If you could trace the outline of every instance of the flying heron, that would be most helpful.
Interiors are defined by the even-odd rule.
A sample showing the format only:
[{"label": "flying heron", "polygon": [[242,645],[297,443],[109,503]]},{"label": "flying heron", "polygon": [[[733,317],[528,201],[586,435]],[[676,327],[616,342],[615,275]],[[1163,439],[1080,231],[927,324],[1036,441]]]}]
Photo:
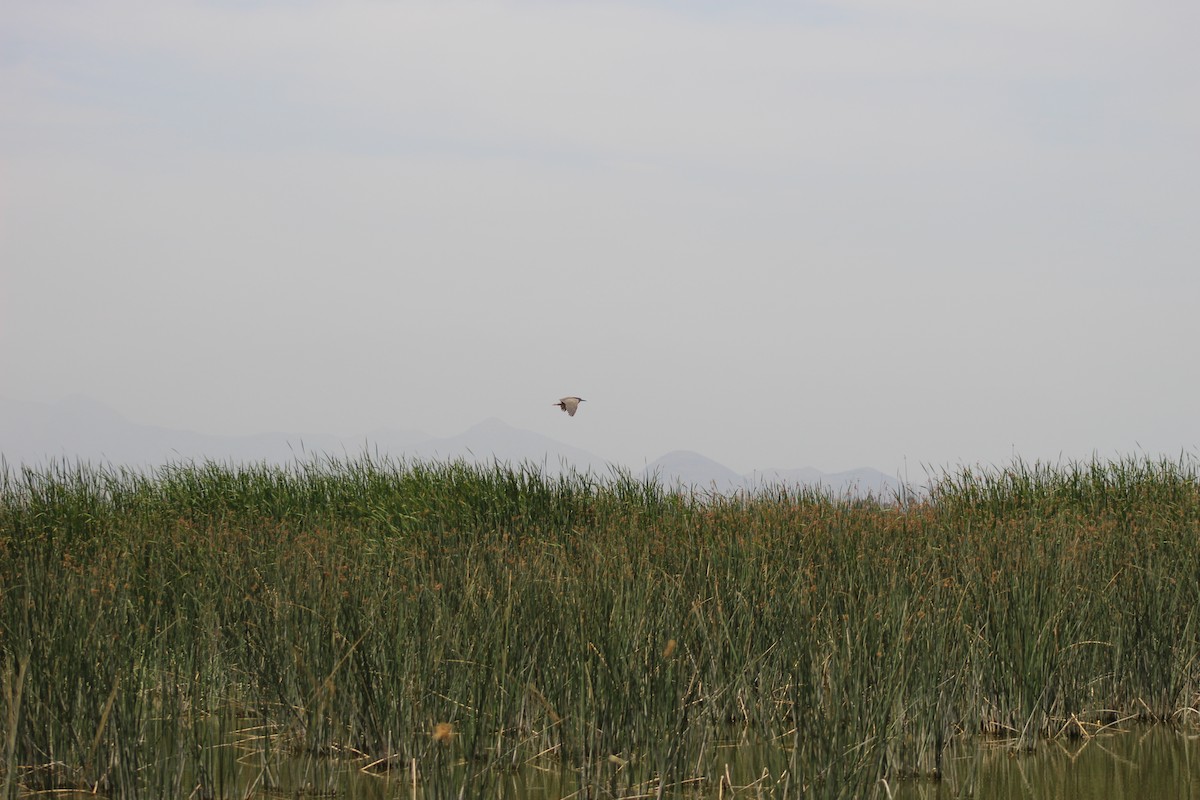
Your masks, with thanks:
[{"label": "flying heron", "polygon": [[573,396],[569,396],[560,399],[555,405],[573,417],[578,409],[580,403],[586,400]]}]

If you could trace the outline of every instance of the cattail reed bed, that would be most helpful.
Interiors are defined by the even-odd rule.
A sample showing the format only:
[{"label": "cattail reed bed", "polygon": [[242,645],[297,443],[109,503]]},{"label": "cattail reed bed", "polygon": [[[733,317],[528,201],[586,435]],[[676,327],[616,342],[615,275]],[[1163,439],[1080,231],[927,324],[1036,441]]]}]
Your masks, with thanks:
[{"label": "cattail reed bed", "polygon": [[[671,492],[628,475],[550,475],[530,466],[406,463],[366,458],[279,467],[184,463],[148,473],[82,464],[4,470],[0,481],[0,789],[5,796],[69,788],[121,796],[247,796],[270,788],[320,795],[329,763],[343,764],[392,788],[378,796],[512,796],[536,774],[581,797],[674,796],[883,797],[897,781],[941,779],[971,790],[973,767],[945,758],[952,743],[986,734],[1019,751],[1140,721],[1190,726],[1200,717],[1200,489],[1193,460],[1013,466],[942,474],[918,495],[862,499],[778,486],[750,496]],[[312,765],[311,775],[293,787],[279,766],[282,758]]]}]

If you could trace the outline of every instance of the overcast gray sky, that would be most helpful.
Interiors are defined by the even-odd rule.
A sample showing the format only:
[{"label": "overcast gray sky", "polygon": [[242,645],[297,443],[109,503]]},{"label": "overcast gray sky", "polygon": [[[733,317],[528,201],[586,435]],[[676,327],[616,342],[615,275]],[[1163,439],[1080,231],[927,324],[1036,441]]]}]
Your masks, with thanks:
[{"label": "overcast gray sky", "polygon": [[[1200,47],[1200,3],[1076,0],[748,2],[62,2],[6,0],[0,14],[0,395],[39,402],[82,391],[140,422],[218,433],[302,430],[352,435],[387,426],[451,436],[491,415],[636,467],[672,449],[695,449],[736,469],[873,466],[888,471],[930,465],[1197,451],[1200,440]],[[550,404],[566,393],[589,400],[573,420]]]}]

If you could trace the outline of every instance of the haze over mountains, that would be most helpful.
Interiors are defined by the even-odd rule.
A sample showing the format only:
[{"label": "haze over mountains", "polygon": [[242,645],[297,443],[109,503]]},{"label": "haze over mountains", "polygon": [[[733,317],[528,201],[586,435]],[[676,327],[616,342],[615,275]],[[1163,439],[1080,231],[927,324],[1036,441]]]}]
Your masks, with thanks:
[{"label": "haze over mountains", "polygon": [[[282,464],[319,458],[352,458],[366,453],[398,459],[457,460],[535,464],[552,473],[573,469],[607,476],[617,466],[589,452],[532,431],[515,428],[491,417],[452,437],[436,437],[412,430],[375,430],[354,438],[319,433],[271,432],[247,436],[220,436],[134,423],[103,404],[82,395],[74,395],[56,403],[36,403],[0,398],[0,454],[9,465],[41,465],[53,460],[79,460],[149,469],[170,462],[208,459],[225,462],[262,462]],[[829,474],[814,468],[762,469],[744,476],[698,453],[676,450],[632,472],[641,475],[655,475],[664,485],[729,491],[781,484],[822,485],[837,493],[849,491],[889,496],[898,490],[900,481],[870,467]]]}]

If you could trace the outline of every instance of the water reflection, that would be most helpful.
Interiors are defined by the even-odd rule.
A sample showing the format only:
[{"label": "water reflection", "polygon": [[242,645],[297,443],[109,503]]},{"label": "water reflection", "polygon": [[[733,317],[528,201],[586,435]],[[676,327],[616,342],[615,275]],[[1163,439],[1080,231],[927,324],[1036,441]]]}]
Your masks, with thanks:
[{"label": "water reflection", "polygon": [[[1015,752],[1005,743],[992,740],[961,740],[946,760],[943,781],[913,780],[876,786],[876,797],[898,800],[1014,800],[1064,798],[1075,800],[1200,800],[1200,730],[1150,726],[1083,739],[1042,742],[1035,752]],[[430,761],[418,762],[415,782],[411,761],[384,772],[369,768],[366,760],[293,756],[219,747],[217,759],[185,771],[181,796],[218,798],[349,797],[370,800],[430,800],[434,798],[511,798],[515,800],[548,800],[589,795],[580,785],[591,787],[593,797],[655,797],[657,783],[633,784],[619,758],[602,763],[589,775],[563,769],[556,761],[504,770],[480,765],[473,767],[439,749],[432,752]],[[787,780],[788,758],[779,748],[743,745],[717,748],[708,764],[709,779],[664,787],[664,796],[737,798],[797,796],[796,787]]]},{"label": "water reflection", "polygon": [[1194,730],[1179,731],[1163,726],[1152,726],[1080,740],[1058,740],[1042,743],[1034,753],[1015,753],[1003,743],[983,742],[969,752],[959,751],[947,766],[946,780],[939,782],[910,782],[890,787],[895,800],[947,800],[960,797],[973,797],[979,800],[1011,800],[1065,798],[1076,800],[1141,800],[1148,797],[1176,800],[1200,800],[1200,733]]}]

